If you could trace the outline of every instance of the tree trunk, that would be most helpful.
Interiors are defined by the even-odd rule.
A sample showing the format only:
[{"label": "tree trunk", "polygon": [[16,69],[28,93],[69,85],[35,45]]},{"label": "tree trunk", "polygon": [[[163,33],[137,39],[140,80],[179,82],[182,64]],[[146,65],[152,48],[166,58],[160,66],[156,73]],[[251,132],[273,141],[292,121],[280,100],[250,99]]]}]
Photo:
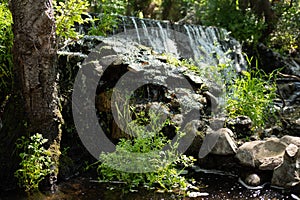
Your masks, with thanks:
[{"label": "tree trunk", "polygon": [[48,143],[46,147],[50,149],[52,154],[52,158],[55,163],[55,174],[50,178],[55,179],[58,172],[58,161],[60,153],[60,144],[61,136],[60,125],[62,121],[59,109],[59,102],[57,86],[57,72],[55,64],[56,56],[55,21],[53,14],[52,0],[40,0],[36,1],[30,0],[11,0],[11,9],[13,17],[13,28],[14,36],[13,55],[15,79],[15,92],[20,94],[22,99],[24,108],[27,125],[27,132],[32,133],[42,133],[43,137],[48,139]]}]

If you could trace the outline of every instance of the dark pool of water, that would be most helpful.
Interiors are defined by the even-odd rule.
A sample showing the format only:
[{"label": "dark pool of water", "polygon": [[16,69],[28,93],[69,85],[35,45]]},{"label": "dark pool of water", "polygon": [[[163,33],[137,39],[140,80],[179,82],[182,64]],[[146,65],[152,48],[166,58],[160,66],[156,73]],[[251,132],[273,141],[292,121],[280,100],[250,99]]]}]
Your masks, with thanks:
[{"label": "dark pool of water", "polygon": [[[148,191],[145,189],[141,189],[137,192],[131,192],[127,193],[123,192],[120,184],[108,184],[98,183],[87,177],[77,177],[61,183],[59,185],[59,191],[54,194],[38,194],[30,199],[37,200],[43,199],[48,200],[122,200],[169,200],[178,199],[189,200],[193,199],[198,200],[203,199],[215,199],[219,200],[232,199],[254,199],[261,200],[265,199],[276,200],[294,199],[289,192],[282,190],[277,190],[273,189],[268,186],[261,190],[249,190],[245,188],[238,182],[236,177],[232,177],[198,173],[196,179],[199,184],[201,183],[202,188],[199,192],[208,193],[208,196],[204,197],[189,198],[170,193],[161,194],[154,191]],[[18,192],[11,192],[1,195],[0,200],[18,200],[29,199],[29,198]]]}]

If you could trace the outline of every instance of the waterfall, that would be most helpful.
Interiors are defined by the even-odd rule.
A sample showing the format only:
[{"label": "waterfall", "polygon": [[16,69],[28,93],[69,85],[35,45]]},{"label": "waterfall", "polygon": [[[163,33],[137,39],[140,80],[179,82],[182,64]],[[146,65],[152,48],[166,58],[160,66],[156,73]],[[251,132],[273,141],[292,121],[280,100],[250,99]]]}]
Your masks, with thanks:
[{"label": "waterfall", "polygon": [[247,63],[244,58],[242,52],[242,48],[239,42],[229,36],[229,34],[226,30],[214,27],[205,27],[198,25],[187,25],[173,24],[168,21],[160,21],[148,19],[141,19],[133,17],[122,17],[124,36],[143,45],[151,47],[155,51],[159,53],[171,53],[176,57],[187,58],[191,58],[196,62],[199,67],[212,66],[216,66],[224,64],[232,66],[239,72],[247,67]]}]

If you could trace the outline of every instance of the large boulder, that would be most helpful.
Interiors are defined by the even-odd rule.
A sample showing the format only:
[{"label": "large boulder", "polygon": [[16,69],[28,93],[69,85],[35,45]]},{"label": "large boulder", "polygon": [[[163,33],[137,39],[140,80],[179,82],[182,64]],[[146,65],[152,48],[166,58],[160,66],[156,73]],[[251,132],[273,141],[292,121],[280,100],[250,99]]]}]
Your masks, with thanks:
[{"label": "large boulder", "polygon": [[283,136],[281,139],[280,137],[280,141],[281,141],[287,144],[293,144],[300,148],[300,137],[290,136],[291,135],[287,135]]},{"label": "large boulder", "polygon": [[264,141],[257,141],[247,142],[240,146],[238,150],[237,151],[236,157],[242,165],[249,166],[249,167],[258,168],[262,170],[272,170],[276,167],[282,163],[284,153],[285,149],[287,146],[287,144],[283,142],[276,138],[270,138]]}]

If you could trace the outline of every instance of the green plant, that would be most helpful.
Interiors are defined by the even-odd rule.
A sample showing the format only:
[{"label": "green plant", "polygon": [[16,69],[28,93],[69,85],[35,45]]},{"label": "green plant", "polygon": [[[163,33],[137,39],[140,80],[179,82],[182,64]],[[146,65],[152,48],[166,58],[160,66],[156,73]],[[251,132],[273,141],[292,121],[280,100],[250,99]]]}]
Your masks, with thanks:
[{"label": "green plant", "polygon": [[15,172],[15,176],[18,180],[19,187],[24,188],[27,193],[33,192],[38,190],[39,183],[48,175],[52,173],[51,166],[53,163],[51,160],[50,151],[45,150],[43,146],[47,141],[47,139],[44,139],[41,134],[37,134],[33,135],[28,139],[23,136],[17,141],[17,148],[23,151],[19,155],[22,160],[20,164],[20,168]]},{"label": "green plant", "polygon": [[[126,131],[131,137],[128,139],[122,138],[116,147],[116,151],[112,153],[102,153],[100,156],[100,164],[97,169],[101,181],[117,181],[125,184],[128,189],[140,186],[143,186],[149,189],[152,189],[156,187],[169,191],[175,188],[181,188],[182,190],[186,190],[188,182],[184,177],[180,175],[183,169],[193,164],[194,158],[183,155],[180,156],[176,151],[178,145],[178,141],[171,144],[171,140],[170,140],[160,132],[164,123],[168,123],[167,120],[161,124],[160,116],[150,110],[148,114],[152,122],[149,122],[149,119],[144,119],[144,114],[141,115],[127,124]],[[163,150],[163,146],[171,145],[170,150]],[[120,116],[122,119],[127,119],[127,117],[119,111]],[[144,125],[150,123],[150,128],[145,129]],[[180,170],[177,164],[181,164],[183,166]],[[178,132],[179,137],[183,136],[182,133]]]},{"label": "green plant", "polygon": [[[227,100],[226,109],[230,117],[236,117],[240,115],[245,115],[251,118],[256,128],[263,126],[273,111],[271,107],[276,96],[276,86],[274,81],[272,81],[276,76],[276,71],[275,71],[268,75],[261,70],[260,71],[256,65],[256,69],[254,69],[249,72],[243,71],[242,76],[235,79],[234,83],[228,86]],[[247,58],[249,63],[252,61]]]},{"label": "green plant", "polygon": [[11,48],[12,50],[13,41],[12,22],[13,24],[11,12],[9,11],[7,3],[1,3],[0,6],[0,94],[1,92],[0,102],[2,103],[7,97],[10,94],[13,87],[13,76],[12,59]]},{"label": "green plant", "polygon": [[117,28],[120,21],[120,19],[117,15],[124,15],[126,12],[126,6],[127,2],[123,0],[100,0],[101,4],[98,4],[97,9],[101,14],[98,19],[97,19],[92,23],[92,27],[90,28],[89,33],[91,35],[100,35],[105,36],[114,29]]},{"label": "green plant", "polygon": [[299,38],[300,32],[299,28],[300,26],[300,2],[295,1],[291,7],[290,3],[284,2],[281,4],[279,4],[274,8],[277,13],[279,13],[280,17],[276,25],[275,29],[271,34],[268,40],[268,45],[275,50],[282,54],[286,54],[295,52],[299,50],[300,42],[300,36]]},{"label": "green plant", "polygon": [[77,32],[75,28],[75,24],[81,24],[86,23],[92,20],[92,19],[88,17],[84,19],[83,15],[89,16],[88,15],[87,11],[89,7],[89,2],[86,0],[65,0],[63,1],[53,2],[56,21],[56,33],[60,38],[64,40],[69,39],[78,39],[81,35]]}]

